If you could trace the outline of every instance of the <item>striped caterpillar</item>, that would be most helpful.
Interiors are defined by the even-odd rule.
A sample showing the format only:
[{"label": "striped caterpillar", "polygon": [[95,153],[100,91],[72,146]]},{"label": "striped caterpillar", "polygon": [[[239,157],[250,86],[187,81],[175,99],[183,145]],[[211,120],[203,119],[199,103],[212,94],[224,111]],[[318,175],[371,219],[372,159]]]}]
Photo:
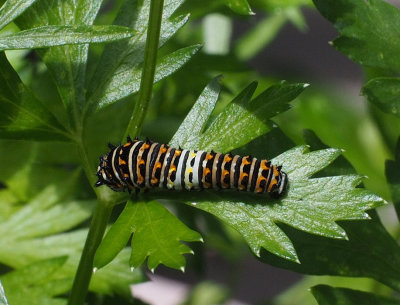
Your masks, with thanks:
[{"label": "striped caterpillar", "polygon": [[100,157],[100,162],[97,171],[98,180],[94,186],[108,185],[113,191],[128,191],[158,187],[178,190],[207,189],[234,189],[261,194],[267,192],[273,197],[279,197],[285,190],[288,180],[287,175],[281,170],[281,166],[272,165],[269,160],[259,160],[250,156],[243,157],[236,155],[174,148],[165,144],[161,144],[150,141],[133,140],[128,137],[127,143],[116,147],[111,145],[109,153]]}]

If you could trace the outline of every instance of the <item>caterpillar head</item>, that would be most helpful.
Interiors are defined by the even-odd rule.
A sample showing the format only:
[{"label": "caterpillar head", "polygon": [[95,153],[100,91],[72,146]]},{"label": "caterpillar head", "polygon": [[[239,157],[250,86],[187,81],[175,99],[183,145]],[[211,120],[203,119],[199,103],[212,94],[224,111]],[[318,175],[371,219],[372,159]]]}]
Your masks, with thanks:
[{"label": "caterpillar head", "polygon": [[96,188],[102,185],[106,185],[110,187],[112,190],[117,191],[123,191],[124,187],[113,174],[112,169],[110,165],[108,165],[108,155],[105,155],[100,157],[100,162],[97,169],[97,174],[98,180],[95,184]]}]

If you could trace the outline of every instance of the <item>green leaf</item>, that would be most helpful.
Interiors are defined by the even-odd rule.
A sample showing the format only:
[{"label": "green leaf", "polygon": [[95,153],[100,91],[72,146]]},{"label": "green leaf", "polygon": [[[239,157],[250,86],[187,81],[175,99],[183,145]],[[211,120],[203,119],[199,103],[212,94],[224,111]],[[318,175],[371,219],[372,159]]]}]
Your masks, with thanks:
[{"label": "green leaf", "polygon": [[233,11],[239,14],[244,15],[254,15],[247,0],[224,0],[225,4]]},{"label": "green leaf", "polygon": [[0,10],[0,29],[4,28],[6,25],[10,23],[21,14],[31,5],[37,0],[7,0],[3,5]]},{"label": "green leaf", "polygon": [[[220,82],[221,77],[216,77],[207,85],[188,114],[183,122],[180,126],[171,140],[170,143],[171,146],[180,147],[190,147],[191,138],[195,138],[199,136],[205,128],[205,126],[215,106],[221,89]],[[191,132],[187,133],[189,129]]]},{"label": "green leaf", "polygon": [[348,56],[354,61],[365,66],[400,72],[400,61],[398,55],[400,52],[400,41],[398,38],[400,35],[400,10],[394,6],[384,1],[378,0],[314,0],[314,4],[323,16],[333,23],[341,36],[333,42],[334,47]]},{"label": "green leaf", "polygon": [[11,249],[13,243],[18,243],[19,240],[33,238],[58,233],[71,228],[86,220],[90,216],[94,201],[78,201],[74,200],[60,203],[66,192],[72,188],[72,181],[69,181],[64,184],[65,189],[62,191],[54,185],[49,186],[42,191],[27,204],[13,214],[4,222],[0,224],[0,234],[2,238],[0,241],[0,257],[4,256],[8,261],[2,261],[12,266],[19,264],[18,257],[7,256],[7,252]]},{"label": "green leaf", "polygon": [[0,280],[0,305],[9,305],[5,294],[3,286]]},{"label": "green leaf", "polygon": [[[71,126],[77,127],[82,120],[82,112],[86,102],[85,94],[86,68],[89,45],[85,44],[83,45],[70,45],[54,47],[47,49],[37,51],[47,66],[55,82],[62,101],[69,116]],[[19,27],[24,30],[51,25],[55,25],[70,26],[74,25],[81,26],[91,26],[102,4],[102,0],[78,0],[73,3],[67,2],[60,3],[49,0],[41,0],[32,5],[16,22]]]},{"label": "green leaf", "polygon": [[13,304],[29,304],[36,305],[49,304],[53,305],[66,304],[66,299],[56,298],[54,297],[65,293],[69,290],[72,284],[72,277],[66,277],[59,274],[61,267],[66,263],[66,257],[58,257],[33,263],[25,267],[2,276],[3,283],[8,296],[9,301]]},{"label": "green leaf", "polygon": [[[289,138],[284,133],[278,126],[274,127],[272,130],[266,134],[259,137],[253,140],[244,146],[234,150],[233,153],[240,155],[245,155],[251,153],[251,155],[259,159],[265,158],[267,156],[273,157],[278,155],[285,151],[292,149],[296,144]],[[326,146],[321,148],[327,148]],[[265,144],[268,143],[268,145]]]},{"label": "green leaf", "polygon": [[124,248],[132,233],[133,235],[131,243],[132,251],[130,261],[130,265],[135,268],[141,265],[148,256],[147,264],[149,269],[153,271],[160,263],[172,268],[184,270],[185,264],[185,260],[182,254],[192,253],[191,249],[179,241],[202,241],[201,236],[196,232],[187,227],[165,208],[156,201],[151,201],[146,203],[142,202],[134,203],[129,201],[118,219],[106,235],[98,249],[94,261],[94,267],[102,267],[108,263]]},{"label": "green leaf", "polygon": [[195,147],[199,149],[208,150],[214,149],[220,152],[228,152],[247,143],[271,130],[272,123],[269,119],[290,108],[289,102],[296,98],[304,89],[308,85],[300,84],[288,84],[283,82],[272,86],[267,89],[251,101],[250,100],[257,86],[257,83],[252,83],[246,88],[212,121],[207,129],[197,140],[190,143],[190,147]]},{"label": "green leaf", "polygon": [[378,77],[380,78],[375,78],[367,82],[364,86],[362,90],[362,94],[366,96],[370,102],[377,106],[377,107],[383,111],[400,117],[400,78],[382,77]]},{"label": "green leaf", "polygon": [[[60,272],[60,274],[74,278],[84,244],[88,231],[85,229],[39,238],[22,240],[17,243],[11,243],[6,256],[15,256],[17,262],[11,267],[20,268],[27,264],[40,259],[47,258],[51,258],[63,255],[68,256],[68,259]],[[122,296],[129,297],[130,293],[129,285],[144,281],[144,277],[140,269],[132,271],[128,269],[129,251],[124,250],[114,259],[112,263],[93,274],[89,290],[104,294],[112,294],[117,293]]]},{"label": "green leaf", "polygon": [[17,74],[9,63],[3,51],[0,55],[0,138],[39,140],[66,140],[68,137],[65,130],[56,119],[32,93],[29,89],[24,86]]},{"label": "green leaf", "polygon": [[398,305],[400,300],[381,296],[367,292],[344,288],[335,288],[330,286],[324,285],[318,285],[311,288],[311,292],[317,300],[319,305],[339,305],[337,304],[356,305],[360,304],[369,305]]},{"label": "green leaf", "polygon": [[[68,259],[58,273],[60,277],[64,276],[73,279],[87,234],[87,230],[71,230],[90,217],[94,201],[62,200],[66,195],[71,193],[71,182],[64,183],[62,191],[60,187],[50,186],[37,195],[31,202],[27,203],[0,224],[0,262],[16,269],[21,268],[38,260],[49,259],[66,255]],[[126,296],[130,295],[129,284],[142,281],[143,277],[139,269],[132,273],[127,266],[129,255],[128,251],[122,251],[118,257],[108,266],[95,273],[92,278],[90,290],[107,294],[117,293]],[[63,231],[71,231],[66,233]]]},{"label": "green leaf", "polygon": [[[140,1],[130,0],[125,2],[121,9],[119,14],[114,22],[116,24],[133,28],[137,34],[130,39],[114,43],[107,45],[98,63],[98,65],[89,86],[88,93],[90,104],[97,106],[98,101],[102,100],[99,105],[102,107],[107,104],[121,98],[129,95],[137,91],[141,72],[140,66],[143,62],[145,41],[147,34],[148,19],[150,4],[150,0]],[[163,19],[161,27],[159,46],[161,46],[175,34],[177,30],[186,23],[188,16],[171,17],[175,11],[181,4],[184,0],[166,0],[164,6]],[[183,54],[178,53],[164,59],[164,63],[171,63],[175,55],[178,62],[172,69],[159,68],[158,79],[165,77],[174,71],[187,61],[188,57],[199,46],[194,46],[193,49],[183,49]],[[120,84],[125,84],[125,88],[123,92],[117,90]],[[133,86],[129,85],[133,81]],[[115,90],[117,95],[114,97]]]},{"label": "green leaf", "polygon": [[[253,252],[259,257],[261,247],[276,255],[298,263],[298,259],[295,248],[286,234],[275,223],[284,223],[301,230],[326,237],[338,239],[346,239],[346,233],[335,221],[346,219],[368,219],[369,217],[365,210],[372,209],[383,204],[383,200],[365,189],[355,188],[362,180],[357,176],[340,176],[316,178],[309,179],[313,174],[326,167],[340,155],[340,150],[330,149],[305,153],[305,147],[298,147],[283,154],[272,160],[273,164],[282,164],[289,178],[289,187],[286,195],[276,200],[271,200],[267,195],[261,196],[249,193],[223,192],[217,192],[207,191],[199,193],[193,192],[184,192],[174,196],[175,200],[183,200],[195,207],[213,214],[235,229],[243,236]],[[160,197],[160,194],[149,194],[150,197]],[[168,197],[168,192],[164,191],[161,196]]]},{"label": "green leaf", "polygon": [[[142,67],[136,66],[126,70],[118,72],[118,75],[113,76],[107,86],[101,92],[97,91],[99,98],[91,97],[96,100],[98,110],[134,93],[138,92],[140,85]],[[164,78],[173,73],[184,65],[195,54],[199,51],[200,47],[198,44],[194,46],[187,47],[178,50],[160,58],[156,68],[154,80],[156,82]]]},{"label": "green leaf", "polygon": [[385,172],[388,183],[391,191],[392,201],[396,210],[398,216],[400,213],[400,138],[399,138],[395,149],[394,156],[394,160],[387,160],[385,163]]},{"label": "green leaf", "polygon": [[284,231],[293,243],[298,255],[301,264],[297,264],[277,257],[265,251],[261,253],[261,261],[277,267],[287,269],[301,273],[317,275],[333,275],[357,277],[369,277],[400,291],[400,249],[397,243],[385,229],[374,211],[370,211],[369,214],[372,219],[368,221],[339,221],[340,226],[343,227],[347,234],[348,240],[329,239],[299,231],[285,225],[279,225]]},{"label": "green leaf", "polygon": [[[3,237],[0,243],[4,245],[9,239],[14,240],[21,238],[29,238],[43,236],[58,233],[71,228],[86,219],[90,216],[91,209],[94,205],[94,201],[71,201],[53,206],[54,202],[47,202],[46,196],[50,195],[56,190],[50,189],[45,189],[40,195],[31,202],[27,207],[12,215],[7,222],[0,224],[0,233]],[[48,204],[52,206],[49,209],[45,210]],[[63,221],[59,221],[61,217]]]},{"label": "green leaf", "polygon": [[[299,262],[295,248],[289,238],[276,223],[284,223],[301,230],[323,236],[338,239],[346,239],[346,232],[335,222],[341,220],[369,219],[365,211],[384,204],[381,198],[362,188],[356,188],[361,182],[361,177],[354,175],[310,178],[315,174],[333,162],[341,154],[339,149],[327,149],[306,153],[306,147],[298,147],[284,153],[273,159],[271,163],[283,166],[283,171],[288,174],[289,184],[287,194],[275,200],[268,197],[247,193],[206,191],[202,192],[181,192],[170,195],[170,191],[162,191],[146,194],[150,198],[169,198],[185,202],[213,214],[234,228],[243,236],[253,252],[259,256],[262,247],[276,255],[292,261]],[[205,103],[203,94],[194,107],[200,110],[200,120],[190,113],[182,124],[187,127],[191,123],[191,128],[179,129],[178,133],[186,149],[216,150],[224,152],[249,142],[270,129],[265,120],[289,108],[287,103],[298,95],[305,87],[301,84],[290,85],[284,84],[272,86],[250,102],[256,86],[254,82],[245,89],[222,111],[202,134],[198,135],[207,121],[206,117],[211,111],[215,102],[215,94],[210,96],[210,103]],[[173,138],[173,143],[180,143],[178,137]],[[196,133],[191,137],[192,129]]]},{"label": "green leaf", "polygon": [[[343,154],[351,163],[358,173],[370,177],[363,182],[369,189],[384,194],[386,198],[389,195],[388,186],[385,180],[384,171],[384,163],[387,158],[387,149],[375,127],[376,123],[372,122],[370,117],[357,111],[348,107],[351,100],[343,100],[336,95],[330,97],[326,95],[316,94],[312,92],[306,92],[312,94],[307,94],[297,106],[296,110],[303,125],[315,131],[318,135],[332,146],[341,148],[345,150]],[[285,130],[292,129],[291,134],[298,134],[299,124],[289,121],[281,120],[285,126]],[[352,133],[348,130],[358,130],[360,127],[363,132],[359,133]],[[372,144],[372,139],[377,142]],[[396,129],[391,126],[390,129]],[[394,120],[398,119],[393,117]]]},{"label": "green leaf", "polygon": [[[327,176],[348,175],[352,175],[356,174],[356,172],[349,161],[342,155],[341,155],[327,168],[321,171],[317,175],[320,177]],[[323,143],[312,130],[304,130],[303,135],[304,139],[312,151],[313,150],[325,149],[329,147]]]},{"label": "green leaf", "polygon": [[131,37],[134,33],[128,28],[120,26],[61,26],[49,25],[30,29],[13,34],[0,36],[0,51],[15,49],[28,49],[41,48],[73,44],[100,43],[118,40]]}]

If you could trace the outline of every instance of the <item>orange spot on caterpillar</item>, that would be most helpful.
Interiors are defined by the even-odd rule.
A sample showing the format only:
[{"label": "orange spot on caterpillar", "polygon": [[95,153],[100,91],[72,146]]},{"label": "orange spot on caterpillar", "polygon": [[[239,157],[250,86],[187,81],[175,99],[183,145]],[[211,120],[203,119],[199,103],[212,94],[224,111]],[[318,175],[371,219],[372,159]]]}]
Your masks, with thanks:
[{"label": "orange spot on caterpillar", "polygon": [[245,165],[248,165],[252,163],[248,161],[249,157],[250,156],[247,156],[242,159],[242,163]]},{"label": "orange spot on caterpillar", "polygon": [[248,174],[244,172],[242,172],[240,176],[240,180],[241,180],[248,176]]},{"label": "orange spot on caterpillar", "polygon": [[268,180],[264,177],[262,176],[259,176],[257,180],[257,184],[261,183],[261,181],[266,180],[264,181]]},{"label": "orange spot on caterpillar", "polygon": [[263,161],[261,164],[261,168],[264,170],[268,170],[269,168],[267,165],[267,161]]},{"label": "orange spot on caterpillar", "polygon": [[271,182],[268,188],[268,192],[270,192],[272,190],[273,186],[277,184],[277,180],[274,178]]},{"label": "orange spot on caterpillar", "polygon": [[211,154],[207,154],[206,157],[207,160],[210,160],[214,158],[215,157]]},{"label": "orange spot on caterpillar", "polygon": [[225,155],[224,160],[226,162],[230,162],[233,158],[231,156],[227,155]]}]

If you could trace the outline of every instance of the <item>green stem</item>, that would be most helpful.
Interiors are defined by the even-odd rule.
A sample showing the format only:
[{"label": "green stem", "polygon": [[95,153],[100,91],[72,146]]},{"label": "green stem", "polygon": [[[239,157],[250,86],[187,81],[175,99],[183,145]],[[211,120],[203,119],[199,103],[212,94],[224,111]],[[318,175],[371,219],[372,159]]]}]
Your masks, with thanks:
[{"label": "green stem", "polygon": [[[79,305],[84,304],[85,299],[88,289],[93,270],[93,261],[95,253],[103,237],[112,209],[113,198],[107,195],[107,190],[103,191],[94,188],[96,194],[99,199],[92,218],[85,244],[74,280],[68,303],[70,305]],[[83,142],[82,132],[76,137],[76,141],[85,173],[92,187],[94,187],[95,175],[95,170],[89,161],[88,155]]]},{"label": "green stem", "polygon": [[101,241],[107,225],[109,217],[111,213],[112,207],[103,202],[99,202],[96,207],[93,216],[86,241],[74,280],[73,286],[71,292],[68,302],[68,305],[79,305],[83,304],[87,293],[93,269],[93,261],[95,253]]},{"label": "green stem", "polygon": [[140,132],[147,110],[151,98],[153,85],[159,41],[160,30],[161,26],[163,7],[164,0],[151,0],[150,8],[150,12],[146,42],[143,67],[140,88],[139,95],[137,100],[128,126],[123,139],[124,141],[128,135],[132,136],[137,136]]},{"label": "green stem", "polygon": [[[93,261],[95,253],[101,241],[107,225],[112,209],[113,203],[118,202],[118,198],[112,195],[108,189],[100,190],[93,188],[99,200],[93,215],[87,238],[85,244],[78,267],[69,299],[68,305],[83,305],[88,289],[93,270]],[[127,135],[136,136],[139,132],[144,120],[152,92],[158,47],[163,7],[163,0],[151,0],[149,22],[143,68],[139,96],[134,108],[130,122],[124,136],[125,139]],[[84,170],[89,181],[93,187],[95,180],[95,170],[90,162],[82,140],[82,132],[78,130],[76,139]]]}]

